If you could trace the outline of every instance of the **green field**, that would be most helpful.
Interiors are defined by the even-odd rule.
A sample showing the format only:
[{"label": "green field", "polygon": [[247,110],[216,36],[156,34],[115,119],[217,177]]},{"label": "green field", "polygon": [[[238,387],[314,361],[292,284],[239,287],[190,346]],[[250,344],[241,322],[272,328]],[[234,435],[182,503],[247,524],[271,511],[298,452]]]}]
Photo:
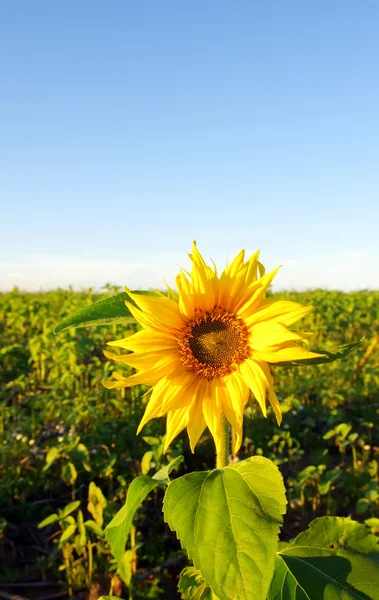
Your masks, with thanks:
[{"label": "green field", "polygon": [[[123,571],[118,570],[103,534],[106,525],[123,504],[129,483],[136,475],[152,473],[171,458],[185,454],[180,473],[198,468],[214,468],[213,440],[206,432],[192,455],[185,433],[175,440],[168,454],[162,457],[162,439],[165,429],[164,419],[151,421],[137,438],[135,432],[144,410],[146,387],[108,391],[100,383],[110,375],[115,365],[102,355],[106,342],[136,330],[136,325],[72,329],[55,336],[51,329],[63,318],[102,296],[61,290],[44,293],[24,293],[16,290],[0,295],[0,454],[0,592],[21,594],[28,598],[50,598],[66,590],[71,596],[92,588],[93,599],[112,590],[127,599],[176,598],[177,575],[187,562],[175,537],[163,522],[161,511],[162,492],[154,491],[139,510],[129,542],[130,552]],[[366,291],[346,293],[317,290],[303,293],[280,293],[275,296],[314,305],[316,310],[301,321],[301,330],[314,332],[310,347],[328,349],[364,338],[360,347],[342,360],[318,367],[276,368],[276,390],[284,411],[282,427],[278,428],[271,410],[266,420],[253,402],[247,407],[243,443],[239,459],[259,453],[276,462],[285,478],[289,506],[280,537],[287,542],[304,529],[315,516],[326,515],[349,516],[370,526],[373,534],[379,534],[379,342],[379,292]],[[47,518],[46,526],[39,528],[38,524]]]}]

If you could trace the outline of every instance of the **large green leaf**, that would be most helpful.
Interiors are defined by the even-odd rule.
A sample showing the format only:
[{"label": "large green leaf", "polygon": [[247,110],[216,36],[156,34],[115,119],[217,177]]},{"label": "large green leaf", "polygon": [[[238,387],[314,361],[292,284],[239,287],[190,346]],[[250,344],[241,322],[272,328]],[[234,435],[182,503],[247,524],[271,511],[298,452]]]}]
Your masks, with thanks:
[{"label": "large green leaf", "polygon": [[200,572],[193,567],[187,567],[181,572],[178,586],[178,590],[181,594],[182,600],[219,600],[213,593],[210,587],[205,584]]},{"label": "large green leaf", "polygon": [[353,521],[348,518],[332,517],[321,517],[314,520],[307,531],[300,534],[290,546],[279,552],[274,575],[269,594],[269,600],[379,600],[379,539],[370,534],[366,526]]},{"label": "large green leaf", "polygon": [[160,482],[148,476],[141,476],[134,479],[128,489],[126,501],[124,506],[115,516],[105,529],[105,535],[109,542],[111,549],[113,555],[120,564],[123,560],[125,548],[133,518],[136,511],[141,503],[154,488],[158,486]]},{"label": "large green leaf", "polygon": [[255,456],[230,467],[204,472],[195,472],[176,479],[168,486],[164,503],[164,516],[171,529],[175,531],[183,546],[213,593],[221,600],[265,600],[273,573],[278,534],[286,503],[282,477],[276,466],[266,458]]},{"label": "large green leaf", "polygon": [[362,340],[348,344],[342,345],[332,351],[328,351],[320,349],[311,349],[310,351],[315,353],[322,354],[323,356],[312,358],[294,361],[285,361],[276,363],[272,366],[309,366],[322,364],[331,363],[346,356],[356,348],[360,345]]},{"label": "large green leaf", "polygon": [[[127,307],[125,301],[135,305],[135,303],[132,299],[125,291],[111,296],[84,307],[64,319],[52,330],[56,334],[70,327],[79,327],[99,325],[122,322],[126,323],[136,321]],[[156,295],[154,292],[137,290],[132,293],[147,295]]]}]

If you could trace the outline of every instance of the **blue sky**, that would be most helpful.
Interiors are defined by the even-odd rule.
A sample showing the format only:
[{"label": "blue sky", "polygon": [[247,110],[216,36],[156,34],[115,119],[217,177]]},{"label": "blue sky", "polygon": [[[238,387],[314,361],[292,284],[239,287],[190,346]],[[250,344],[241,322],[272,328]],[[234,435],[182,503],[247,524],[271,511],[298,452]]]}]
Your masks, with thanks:
[{"label": "blue sky", "polygon": [[212,0],[188,2],[69,0],[2,0],[0,10],[0,288],[46,289],[72,284],[77,288],[113,283],[133,287],[160,287],[163,277],[172,282],[179,265],[188,266],[187,253],[194,238],[203,254],[222,265],[243,247],[250,253],[260,247],[267,269],[284,264],[276,280],[276,288],[330,287],[342,289],[379,288],[379,77],[379,4],[374,1],[332,0],[294,0],[261,2]]}]

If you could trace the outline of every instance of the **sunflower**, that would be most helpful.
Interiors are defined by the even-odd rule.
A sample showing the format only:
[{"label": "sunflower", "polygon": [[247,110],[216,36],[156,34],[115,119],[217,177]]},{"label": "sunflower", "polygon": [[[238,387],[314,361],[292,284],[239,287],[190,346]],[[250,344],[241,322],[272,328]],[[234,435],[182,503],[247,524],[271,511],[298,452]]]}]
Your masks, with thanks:
[{"label": "sunflower", "polygon": [[169,291],[169,297],[162,294],[154,296],[133,293],[125,289],[135,304],[127,303],[128,308],[143,330],[123,339],[108,344],[131,352],[121,355],[105,351],[107,357],[136,368],[138,372],[127,377],[114,372],[115,379],[103,383],[109,389],[124,388],[139,384],[152,385],[152,392],[137,433],[152,419],[167,414],[167,431],[165,441],[165,452],[173,439],[186,427],[192,452],[207,426],[215,441],[217,453],[222,448],[224,416],[232,426],[235,454],[239,450],[242,440],[244,407],[251,397],[257,401],[264,415],[267,416],[266,398],[271,405],[279,425],[282,418],[279,402],[274,390],[270,365],[287,361],[303,360],[319,356],[300,345],[306,336],[287,328],[314,308],[290,301],[276,301],[264,296],[279,268],[267,274],[259,259],[259,251],[245,261],[245,252],[241,251],[219,276],[216,267],[207,265],[198,250],[194,241],[191,257],[192,272],[181,270],[176,279],[177,292]]}]

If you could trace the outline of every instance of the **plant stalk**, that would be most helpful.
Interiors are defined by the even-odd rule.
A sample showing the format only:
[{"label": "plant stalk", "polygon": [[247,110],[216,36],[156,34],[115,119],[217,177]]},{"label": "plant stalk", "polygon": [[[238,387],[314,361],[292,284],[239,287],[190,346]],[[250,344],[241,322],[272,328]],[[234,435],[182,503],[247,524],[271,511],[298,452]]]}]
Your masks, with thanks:
[{"label": "plant stalk", "polygon": [[229,465],[229,460],[231,441],[231,427],[224,415],[222,425],[222,436],[219,453],[217,453],[216,466],[217,469],[221,469]]}]

